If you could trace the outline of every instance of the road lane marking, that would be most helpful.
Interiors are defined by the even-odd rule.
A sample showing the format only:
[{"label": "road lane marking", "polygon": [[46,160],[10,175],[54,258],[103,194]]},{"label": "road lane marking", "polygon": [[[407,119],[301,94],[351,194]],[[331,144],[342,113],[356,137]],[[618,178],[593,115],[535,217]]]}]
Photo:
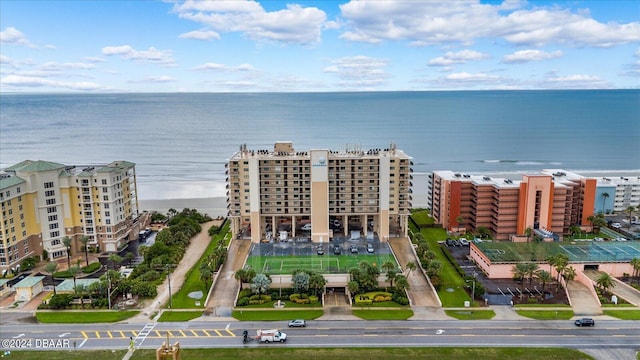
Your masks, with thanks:
[{"label": "road lane marking", "polygon": [[190,330],[194,335],[196,337],[200,337],[198,333],[195,331],[194,330]]},{"label": "road lane marking", "polygon": [[236,335],[231,331],[227,329],[225,330],[231,335],[229,336],[235,337]]},{"label": "road lane marking", "polygon": [[81,333],[85,339],[88,339],[88,336],[85,331],[81,331]]},{"label": "road lane marking", "polygon": [[131,331],[134,337],[137,337],[138,336],[137,332],[132,330],[133,331]]},{"label": "road lane marking", "polygon": [[83,347],[84,343],[85,344],[87,340],[86,337],[80,344],[78,347],[80,348]]},{"label": "road lane marking", "polygon": [[208,331],[204,329],[202,330],[206,335],[208,337],[212,337],[212,335],[208,332],[206,332]]},{"label": "road lane marking", "polygon": [[113,336],[111,332],[109,331],[107,331],[107,333],[110,339],[113,339]]},{"label": "road lane marking", "polygon": [[99,332],[100,331],[95,331],[96,337],[96,338],[100,339],[98,338],[101,338]]},{"label": "road lane marking", "polygon": [[179,330],[180,334],[181,332],[182,337],[187,337],[187,336],[184,332],[183,330]]},{"label": "road lane marking", "polygon": [[162,338],[164,336],[159,332],[161,331],[155,330],[155,334],[156,333],[158,337]]},{"label": "road lane marking", "polygon": [[216,332],[217,336],[222,336],[222,334],[216,329],[213,330]]},{"label": "road lane marking", "polygon": [[121,338],[125,338],[126,337],[123,332],[124,331],[119,331],[119,332],[121,336]]}]

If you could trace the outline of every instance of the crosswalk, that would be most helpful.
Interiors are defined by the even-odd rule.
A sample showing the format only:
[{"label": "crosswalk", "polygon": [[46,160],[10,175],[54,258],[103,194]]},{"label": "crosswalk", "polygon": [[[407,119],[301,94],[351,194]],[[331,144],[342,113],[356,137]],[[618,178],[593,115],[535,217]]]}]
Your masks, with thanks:
[{"label": "crosswalk", "polygon": [[174,330],[156,330],[144,328],[140,331],[130,330],[93,331],[80,331],[80,333],[84,339],[127,339],[131,338],[136,339],[136,346],[145,338],[165,338],[168,336],[171,338],[189,338],[206,337],[210,338],[215,337],[234,337],[238,336],[230,330],[226,329],[196,329]]}]

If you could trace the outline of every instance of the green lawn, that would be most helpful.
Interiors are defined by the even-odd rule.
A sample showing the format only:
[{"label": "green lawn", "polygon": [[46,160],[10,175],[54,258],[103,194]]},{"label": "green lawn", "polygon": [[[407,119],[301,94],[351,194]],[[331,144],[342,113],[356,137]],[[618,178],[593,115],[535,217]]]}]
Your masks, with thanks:
[{"label": "green lawn", "polygon": [[333,255],[325,256],[312,255],[294,256],[250,256],[247,260],[246,264],[251,266],[257,273],[267,273],[273,275],[290,274],[297,269],[307,269],[319,273],[347,273],[349,269],[356,267],[364,261],[376,266],[380,269],[383,263],[390,261],[395,263],[395,258],[390,254],[375,254],[377,255],[365,254],[354,255],[348,254],[344,254],[337,256]]},{"label": "green lawn", "polygon": [[365,320],[406,320],[414,315],[413,311],[408,309],[388,310],[381,310],[372,309],[368,310],[353,310],[353,315]]},{"label": "green lawn", "polygon": [[530,318],[540,320],[567,320],[571,319],[574,315],[573,310],[524,310],[515,310],[519,315]]},{"label": "green lawn", "polygon": [[450,316],[459,320],[488,320],[494,318],[495,314],[493,310],[445,310],[445,313]]},{"label": "green lawn", "polygon": [[[208,293],[211,284],[206,284],[202,281],[200,279],[201,274],[199,270],[200,263],[210,255],[216,248],[219,242],[224,241],[225,237],[229,231],[229,224],[228,221],[218,234],[216,234],[199,260],[189,271],[181,288],[177,293],[172,296],[172,304],[174,309],[186,309],[202,307]],[[201,305],[196,307],[196,299],[190,298],[187,294],[198,291],[203,292],[203,297],[199,300]],[[168,302],[165,306],[169,306]]]},{"label": "green lawn", "polygon": [[516,308],[543,308],[547,307],[556,308],[570,308],[571,306],[567,304],[517,304],[513,306]]},{"label": "green lawn", "polygon": [[323,315],[323,310],[279,310],[281,311],[273,310],[251,310],[245,311],[241,309],[232,311],[232,317],[233,317],[241,321],[272,321],[285,320],[298,319],[313,320]]},{"label": "green lawn", "polygon": [[425,210],[420,210],[422,211],[418,211],[412,212],[411,216],[414,221],[419,225],[426,225],[433,224],[435,223],[434,219],[430,216],[429,212]]},{"label": "green lawn", "polygon": [[[236,349],[185,349],[181,350],[181,359],[192,359],[267,360],[298,359],[330,360],[343,359],[390,360],[425,359],[472,359],[495,360],[513,359],[524,360],[575,360],[594,359],[591,357],[574,349],[544,348],[471,348],[457,347],[423,348],[419,347],[407,348],[292,348],[261,347],[263,348],[245,348],[240,351]],[[148,349],[143,352],[136,351],[131,360],[156,360],[155,353]]]},{"label": "green lawn", "polygon": [[108,323],[122,321],[137,315],[140,311],[40,311],[36,313],[36,319],[42,323]]},{"label": "green lawn", "polygon": [[603,312],[605,316],[606,315],[614,317],[625,320],[640,320],[640,310],[614,310],[607,309],[603,310]]},{"label": "green lawn", "polygon": [[158,320],[158,322],[175,322],[188,321],[202,316],[203,311],[164,311]]}]

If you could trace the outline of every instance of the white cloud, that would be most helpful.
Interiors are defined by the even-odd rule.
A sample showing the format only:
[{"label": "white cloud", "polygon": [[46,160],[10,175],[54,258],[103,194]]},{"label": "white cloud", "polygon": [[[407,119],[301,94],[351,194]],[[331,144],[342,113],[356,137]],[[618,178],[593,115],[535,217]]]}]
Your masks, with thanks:
[{"label": "white cloud", "polygon": [[41,70],[48,71],[60,71],[70,69],[83,70],[92,69],[96,67],[94,64],[80,63],[64,63],[48,62],[38,66]]},{"label": "white cloud", "polygon": [[578,74],[563,76],[556,76],[555,73],[550,73],[541,83],[541,87],[545,88],[572,89],[588,89],[611,88],[611,85],[606,81],[597,76],[592,75]]},{"label": "white cloud", "polygon": [[473,74],[471,73],[463,72],[461,73],[455,73],[446,75],[445,78],[447,80],[451,80],[459,82],[475,82],[480,81],[484,82],[489,81],[495,81],[499,79],[499,76],[491,75],[483,73],[477,73]]},{"label": "white cloud", "polygon": [[106,61],[102,58],[100,57],[94,57],[86,56],[88,57],[84,57],[84,60],[95,63],[103,62]]},{"label": "white cloud", "polygon": [[172,57],[172,52],[169,50],[159,50],[151,46],[148,50],[137,50],[129,45],[124,45],[122,46],[108,46],[102,48],[102,54],[109,56],[116,55],[128,60],[131,60],[142,63],[150,63],[161,64],[167,66],[175,65],[174,59]]},{"label": "white cloud", "polygon": [[22,32],[13,27],[9,27],[0,32],[0,44],[16,45],[20,45],[30,47],[35,47],[27,38]]},{"label": "white cloud", "polygon": [[103,87],[97,84],[89,82],[69,82],[52,80],[40,77],[15,75],[9,75],[0,79],[0,84],[4,86],[17,87],[44,87],[59,88],[75,90],[81,90],[88,91],[99,90]]},{"label": "white cloud", "polygon": [[338,84],[343,87],[347,87],[352,89],[365,90],[372,89],[385,84],[386,80],[389,76],[384,69],[388,64],[388,60],[372,58],[365,56],[354,56],[352,57],[346,57],[338,59],[332,61],[332,65],[324,68],[324,72],[334,74],[342,80]]},{"label": "white cloud", "polygon": [[508,42],[519,45],[540,46],[552,43],[560,43],[578,47],[583,46],[606,47],[640,41],[640,22],[633,22],[625,24],[599,22],[589,17],[589,13],[585,11],[575,13],[551,4],[549,8],[528,9],[526,2],[510,2],[499,5],[484,4],[477,0],[439,2],[433,1],[377,1],[363,0],[349,2],[340,6],[346,29],[341,38],[352,41],[375,43],[386,41],[408,41],[417,46],[436,45],[446,45],[457,43],[467,45],[478,39],[498,37]]},{"label": "white cloud", "polygon": [[2,54],[0,54],[0,64],[2,64],[4,66],[8,66],[15,67],[15,64],[13,60],[9,57]]},{"label": "white cloud", "polygon": [[219,39],[221,38],[219,34],[217,32],[208,30],[195,30],[197,31],[193,31],[179,35],[179,38],[190,39],[202,40]]},{"label": "white cloud", "polygon": [[314,7],[305,7],[295,4],[286,4],[286,9],[270,12],[265,11],[259,3],[254,1],[196,1],[188,0],[174,5],[174,10],[181,18],[189,20],[205,25],[208,29],[200,31],[210,31],[215,33],[230,32],[239,32],[254,40],[282,42],[283,43],[308,44],[319,42],[323,25],[326,20],[326,12]]},{"label": "white cloud", "polygon": [[144,79],[134,82],[141,83],[164,83],[177,81],[175,79],[171,77],[166,75],[161,75],[163,76],[150,76],[144,78]]},{"label": "white cloud", "polygon": [[432,59],[428,62],[428,66],[449,66],[455,64],[466,63],[467,61],[487,59],[490,55],[471,50],[463,50],[456,52],[448,52],[443,56]]},{"label": "white cloud", "polygon": [[207,63],[194,67],[193,70],[202,71],[250,71],[255,70],[253,66],[249,64],[243,64],[233,67],[222,64],[216,63]]},{"label": "white cloud", "polygon": [[539,50],[521,50],[523,51],[518,51],[512,54],[506,55],[502,58],[504,63],[524,63],[532,61],[537,61],[558,58],[563,56],[563,52],[559,50],[551,52],[547,52]]}]

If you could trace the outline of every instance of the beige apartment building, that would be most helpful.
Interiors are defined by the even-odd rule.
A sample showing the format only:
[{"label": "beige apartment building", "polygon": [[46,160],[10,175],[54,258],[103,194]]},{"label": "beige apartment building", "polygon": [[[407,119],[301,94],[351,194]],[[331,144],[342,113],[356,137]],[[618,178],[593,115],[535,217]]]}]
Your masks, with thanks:
[{"label": "beige apartment building", "polygon": [[115,161],[107,165],[91,166],[70,166],[53,162],[27,160],[5,169],[0,178],[0,201],[2,209],[2,215],[0,223],[0,269],[5,270],[15,268],[25,258],[45,253],[52,260],[67,257],[67,250],[62,241],[67,236],[72,239],[71,251],[74,255],[83,252],[83,246],[79,239],[83,236],[88,236],[87,246],[97,252],[115,252],[124,247],[128,241],[137,240],[137,235],[146,220],[139,218],[137,194],[135,164],[124,161]]},{"label": "beige apartment building", "polygon": [[234,236],[245,236],[256,242],[303,236],[309,236],[313,242],[326,242],[334,236],[351,236],[358,233],[362,236],[377,236],[382,241],[387,241],[390,236],[406,235],[411,202],[412,159],[392,144],[388,149],[372,149],[365,151],[356,146],[342,151],[323,149],[314,149],[306,151],[295,151],[292,142],[277,142],[272,149],[249,150],[245,144],[226,163],[228,213]]}]

